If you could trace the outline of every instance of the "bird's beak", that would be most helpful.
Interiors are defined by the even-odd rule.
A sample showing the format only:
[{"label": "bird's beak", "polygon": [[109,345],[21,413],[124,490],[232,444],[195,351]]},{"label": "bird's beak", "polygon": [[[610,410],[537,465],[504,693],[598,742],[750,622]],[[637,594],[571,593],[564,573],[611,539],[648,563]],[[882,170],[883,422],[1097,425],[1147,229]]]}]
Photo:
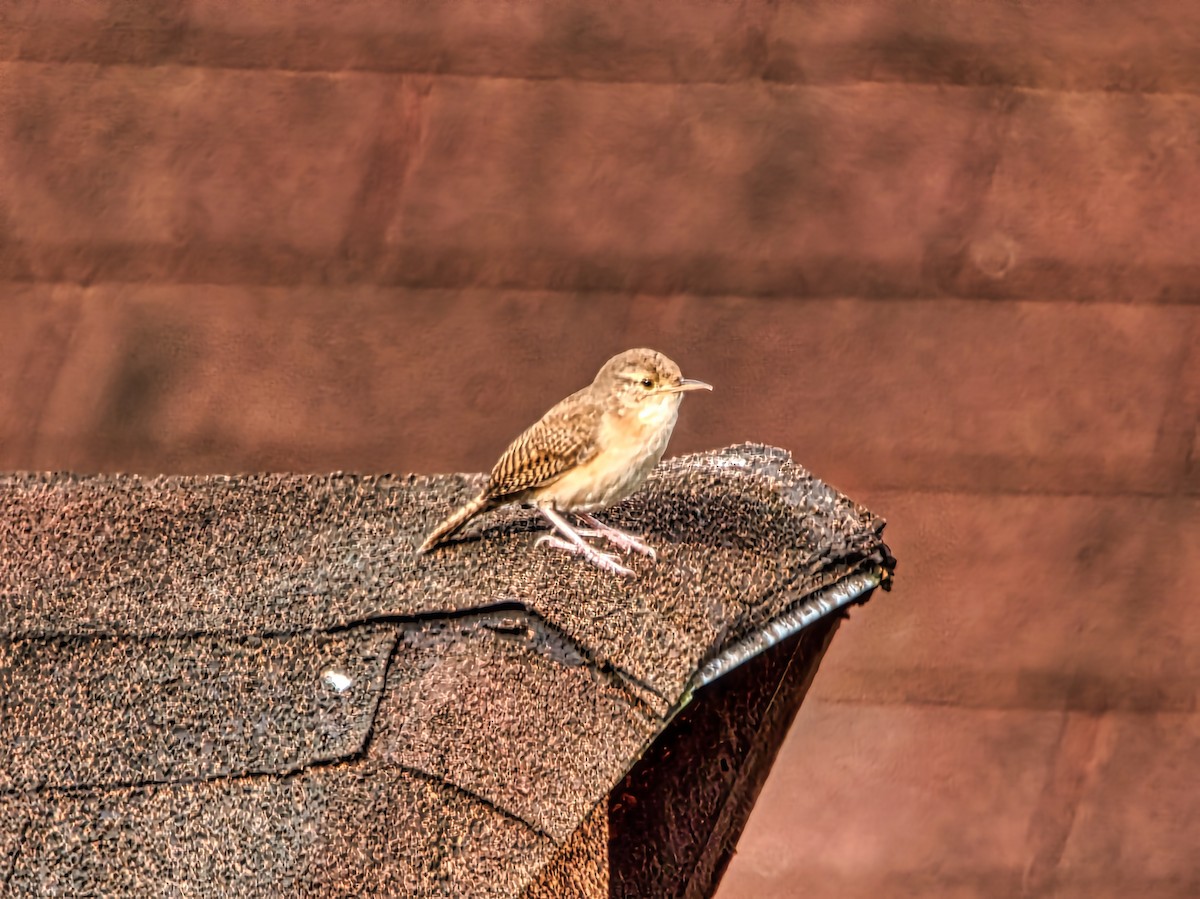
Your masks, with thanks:
[{"label": "bird's beak", "polygon": [[704,390],[713,391],[713,386],[700,380],[683,378],[679,384],[667,387],[664,392],[671,393],[679,393],[687,391],[700,390]]}]

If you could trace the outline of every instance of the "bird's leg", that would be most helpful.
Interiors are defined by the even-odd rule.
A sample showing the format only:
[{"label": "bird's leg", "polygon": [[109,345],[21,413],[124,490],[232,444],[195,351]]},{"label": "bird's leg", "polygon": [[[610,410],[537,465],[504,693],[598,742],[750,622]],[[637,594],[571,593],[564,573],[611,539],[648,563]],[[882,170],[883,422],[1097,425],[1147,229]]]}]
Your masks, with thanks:
[{"label": "bird's leg", "polygon": [[589,531],[581,531],[580,533],[603,538],[625,552],[634,551],[647,556],[654,561],[657,557],[655,550],[639,538],[607,525],[590,514],[577,512],[577,517],[593,529]]},{"label": "bird's leg", "polygon": [[605,571],[626,576],[632,576],[634,572],[622,565],[612,555],[599,551],[586,542],[582,536],[573,528],[564,517],[551,507],[538,505],[538,509],[543,515],[562,536],[544,535],[535,540],[535,546],[546,543],[554,547],[580,556]]}]

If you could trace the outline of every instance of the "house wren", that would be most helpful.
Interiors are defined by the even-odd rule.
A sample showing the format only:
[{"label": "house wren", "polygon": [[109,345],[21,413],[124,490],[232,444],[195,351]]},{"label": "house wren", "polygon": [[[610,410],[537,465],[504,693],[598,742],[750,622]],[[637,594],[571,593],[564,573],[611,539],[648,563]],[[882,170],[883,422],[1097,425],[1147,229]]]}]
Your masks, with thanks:
[{"label": "house wren", "polygon": [[[545,544],[579,555],[606,571],[626,575],[634,573],[615,557],[592,546],[584,537],[600,537],[624,552],[634,551],[655,559],[655,551],[639,538],[602,523],[592,514],[621,502],[637,490],[660,461],[673,430],[684,392],[700,389],[713,390],[710,384],[682,377],[678,365],[664,355],[649,349],[632,349],[615,356],[603,366],[591,384],[560,402],[511,443],[494,467],[483,492],[436,527],[418,550],[426,553],[481,513],[509,504],[530,504],[537,508],[558,533],[540,536],[534,545]],[[567,516],[577,517],[587,529],[573,527]]]}]

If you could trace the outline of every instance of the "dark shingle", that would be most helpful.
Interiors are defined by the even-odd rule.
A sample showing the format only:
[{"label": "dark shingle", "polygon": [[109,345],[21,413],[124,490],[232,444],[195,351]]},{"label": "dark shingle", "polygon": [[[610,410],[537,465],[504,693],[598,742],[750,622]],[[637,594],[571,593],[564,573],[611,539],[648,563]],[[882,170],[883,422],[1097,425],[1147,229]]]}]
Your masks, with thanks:
[{"label": "dark shingle", "polygon": [[[29,817],[7,887],[14,894],[131,896],[138,895],[383,895],[508,896],[516,883],[530,879],[555,845],[524,825],[446,785],[396,768],[317,768],[292,777],[256,777],[100,791],[37,794],[17,804],[17,822]],[[6,831],[13,817],[10,813],[0,827]]]},{"label": "dark shingle", "polygon": [[565,840],[661,726],[661,718],[626,689],[618,678],[583,663],[568,666],[539,654],[518,637],[483,626],[431,644],[406,641],[399,654],[376,718],[371,756],[455,783],[558,841]]},{"label": "dark shingle", "polygon": [[[98,637],[19,641],[0,645],[0,667],[5,668],[6,713],[0,727],[0,790],[108,786],[164,781],[194,780],[295,770],[360,753],[369,733],[385,667],[396,639],[394,629],[376,625],[330,634],[251,636],[241,639],[203,635],[189,638]],[[328,671],[344,672],[353,682],[340,693],[323,675]]]}]

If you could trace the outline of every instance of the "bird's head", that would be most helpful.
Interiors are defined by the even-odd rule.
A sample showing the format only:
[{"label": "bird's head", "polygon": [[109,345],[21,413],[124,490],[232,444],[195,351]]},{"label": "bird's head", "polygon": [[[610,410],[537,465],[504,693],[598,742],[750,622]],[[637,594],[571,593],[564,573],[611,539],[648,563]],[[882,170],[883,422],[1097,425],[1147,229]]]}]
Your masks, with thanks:
[{"label": "bird's head", "polygon": [[595,383],[604,387],[624,405],[641,406],[649,404],[677,407],[684,393],[693,390],[713,390],[711,385],[699,380],[684,378],[677,364],[663,354],[650,349],[634,349],[623,352],[609,360],[597,375]]}]

